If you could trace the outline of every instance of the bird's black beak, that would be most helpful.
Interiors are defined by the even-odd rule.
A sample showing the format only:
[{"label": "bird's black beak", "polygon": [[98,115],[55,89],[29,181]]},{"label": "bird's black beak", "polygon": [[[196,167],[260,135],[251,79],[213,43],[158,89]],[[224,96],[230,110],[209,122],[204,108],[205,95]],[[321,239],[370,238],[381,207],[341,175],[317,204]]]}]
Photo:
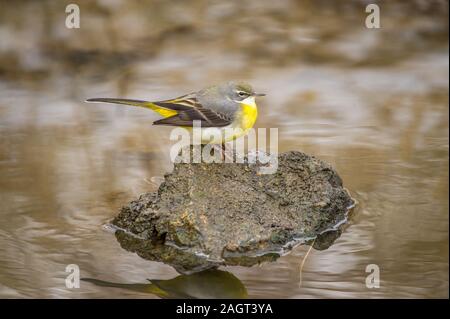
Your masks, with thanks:
[{"label": "bird's black beak", "polygon": [[266,96],[266,94],[262,93],[253,93],[253,96]]}]

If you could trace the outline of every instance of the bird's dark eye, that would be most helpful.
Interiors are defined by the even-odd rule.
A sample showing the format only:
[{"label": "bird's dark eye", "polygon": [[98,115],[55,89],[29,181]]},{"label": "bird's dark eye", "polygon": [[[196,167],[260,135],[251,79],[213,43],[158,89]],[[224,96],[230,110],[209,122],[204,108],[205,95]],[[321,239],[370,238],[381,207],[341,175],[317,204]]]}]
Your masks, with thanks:
[{"label": "bird's dark eye", "polygon": [[248,96],[248,93],[247,92],[239,91],[238,94],[240,97],[244,97]]}]

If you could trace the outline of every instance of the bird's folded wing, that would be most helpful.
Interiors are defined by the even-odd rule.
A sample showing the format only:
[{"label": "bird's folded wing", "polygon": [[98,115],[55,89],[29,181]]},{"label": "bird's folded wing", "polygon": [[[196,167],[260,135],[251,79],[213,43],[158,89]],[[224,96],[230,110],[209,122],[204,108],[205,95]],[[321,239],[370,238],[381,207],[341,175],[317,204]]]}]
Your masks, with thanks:
[{"label": "bird's folded wing", "polygon": [[209,109],[192,109],[194,110],[181,111],[176,115],[156,121],[152,124],[157,125],[182,126],[185,127],[192,127],[195,121],[199,121],[202,127],[220,127],[229,125],[232,121],[224,115],[216,112]]},{"label": "bird's folded wing", "polygon": [[162,125],[177,126],[192,127],[194,122],[199,120],[202,127],[220,127],[229,125],[232,121],[232,118],[222,113],[204,107],[193,97],[188,95],[176,99],[157,102],[153,103],[166,109],[177,110],[177,114],[154,122],[153,125]]}]

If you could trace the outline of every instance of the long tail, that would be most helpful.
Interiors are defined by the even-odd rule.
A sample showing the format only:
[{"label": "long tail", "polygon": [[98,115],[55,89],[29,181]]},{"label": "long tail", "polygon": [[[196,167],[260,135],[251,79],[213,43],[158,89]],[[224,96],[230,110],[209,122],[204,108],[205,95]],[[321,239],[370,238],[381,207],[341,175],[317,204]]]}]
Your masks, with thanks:
[{"label": "long tail", "polygon": [[85,100],[86,102],[97,103],[106,103],[121,104],[134,106],[147,108],[152,110],[164,117],[170,117],[176,115],[178,111],[176,111],[161,107],[151,102],[139,100],[126,99],[116,98],[93,98]]}]

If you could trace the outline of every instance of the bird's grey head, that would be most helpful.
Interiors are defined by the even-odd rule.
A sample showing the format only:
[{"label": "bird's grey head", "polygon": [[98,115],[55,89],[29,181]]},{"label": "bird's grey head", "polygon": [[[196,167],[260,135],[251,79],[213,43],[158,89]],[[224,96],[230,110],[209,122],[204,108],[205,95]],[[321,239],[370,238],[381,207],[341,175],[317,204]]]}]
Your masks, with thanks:
[{"label": "bird's grey head", "polygon": [[241,102],[247,99],[249,99],[243,103],[250,104],[254,103],[255,96],[262,96],[265,94],[259,94],[255,93],[250,85],[242,82],[236,82],[232,81],[204,89],[196,93],[196,98],[204,107],[213,109],[229,115],[233,116],[235,111],[237,110]]},{"label": "bird's grey head", "polygon": [[219,90],[230,100],[235,102],[239,102],[244,100],[250,97],[260,96],[264,96],[266,94],[260,94],[255,92],[250,84],[243,82],[237,82],[232,81],[219,85]]}]

